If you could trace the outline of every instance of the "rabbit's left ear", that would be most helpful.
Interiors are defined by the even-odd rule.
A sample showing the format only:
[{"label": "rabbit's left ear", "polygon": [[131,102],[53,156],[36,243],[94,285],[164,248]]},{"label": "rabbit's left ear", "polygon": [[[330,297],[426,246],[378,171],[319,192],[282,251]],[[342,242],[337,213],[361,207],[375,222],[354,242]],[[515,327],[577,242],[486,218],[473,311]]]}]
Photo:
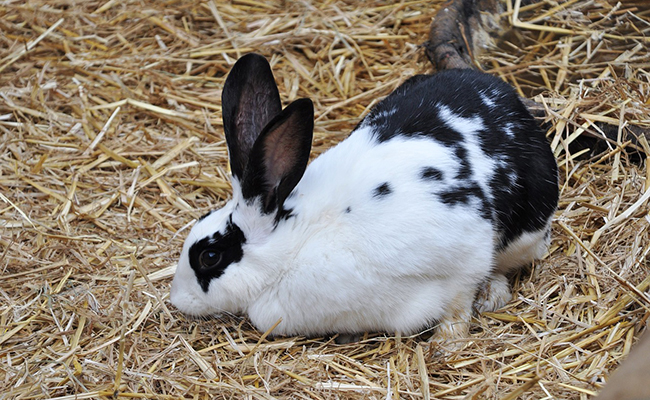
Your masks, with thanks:
[{"label": "rabbit's left ear", "polygon": [[310,99],[305,98],[294,101],[267,124],[253,146],[244,175],[242,186],[242,194],[245,199],[253,199],[261,195],[263,210],[267,214],[281,209],[285,200],[301,179],[308,164],[313,134],[314,118],[313,104]]},{"label": "rabbit's left ear", "polygon": [[234,177],[241,180],[253,146],[265,125],[280,112],[282,108],[279,93],[269,64],[263,56],[254,53],[250,53],[242,57],[235,63],[226,80],[222,93],[222,114],[224,130],[228,147],[231,170]]}]

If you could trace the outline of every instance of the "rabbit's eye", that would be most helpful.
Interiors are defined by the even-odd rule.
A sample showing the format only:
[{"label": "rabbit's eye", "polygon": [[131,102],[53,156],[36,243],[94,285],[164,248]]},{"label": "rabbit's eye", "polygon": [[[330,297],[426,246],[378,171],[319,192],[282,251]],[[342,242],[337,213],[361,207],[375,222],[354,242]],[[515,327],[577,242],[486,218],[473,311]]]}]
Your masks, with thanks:
[{"label": "rabbit's eye", "polygon": [[201,268],[206,269],[210,269],[218,265],[221,261],[222,257],[222,253],[211,249],[207,249],[202,251],[199,257],[200,265],[201,263]]}]

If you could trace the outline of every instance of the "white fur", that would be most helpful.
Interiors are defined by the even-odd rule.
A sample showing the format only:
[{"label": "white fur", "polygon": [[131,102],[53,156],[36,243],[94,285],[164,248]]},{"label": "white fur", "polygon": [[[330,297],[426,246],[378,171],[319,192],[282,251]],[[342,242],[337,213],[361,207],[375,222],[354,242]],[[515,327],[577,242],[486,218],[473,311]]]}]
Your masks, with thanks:
[{"label": "white fur", "polygon": [[497,254],[495,266],[498,273],[506,273],[515,268],[528,264],[534,260],[542,258],[547,252],[551,237],[547,234],[550,229],[550,220],[548,224],[543,230],[532,232],[524,232],[512,242],[504,249]]},{"label": "white fur", "polygon": [[[355,333],[369,331],[399,331],[406,334],[416,332],[429,322],[453,319],[452,312],[465,318],[471,312],[474,290],[490,273],[494,258],[493,245],[496,239],[491,224],[470,208],[479,204],[449,206],[440,202],[435,193],[446,187],[444,181],[423,182],[419,176],[422,166],[432,166],[442,171],[445,177],[454,177],[459,166],[452,149],[429,139],[395,137],[388,142],[376,143],[369,126],[364,127],[311,163],[294,192],[285,202],[285,208],[292,208],[295,216],[280,222],[274,230],[272,217],[259,218],[255,205],[246,205],[237,194],[223,209],[213,213],[195,225],[186,242],[172,286],[171,302],[182,311],[196,315],[224,312],[247,313],[255,326],[263,332],[282,319],[273,334],[292,334]],[[191,243],[213,233],[231,212],[234,221],[247,237],[242,261],[228,266],[221,278],[211,280],[208,292],[204,294],[193,275],[187,253]],[[380,198],[373,198],[373,190],[384,182],[388,183],[393,192]],[[233,191],[240,190],[235,181]]]},{"label": "white fur", "polygon": [[496,104],[494,100],[493,100],[485,94],[484,93],[480,93],[481,100],[483,101],[483,102],[487,107],[492,108],[496,107]]},{"label": "white fur", "polygon": [[504,133],[510,138],[514,138],[513,124],[509,122],[504,124],[503,128],[502,128]]}]

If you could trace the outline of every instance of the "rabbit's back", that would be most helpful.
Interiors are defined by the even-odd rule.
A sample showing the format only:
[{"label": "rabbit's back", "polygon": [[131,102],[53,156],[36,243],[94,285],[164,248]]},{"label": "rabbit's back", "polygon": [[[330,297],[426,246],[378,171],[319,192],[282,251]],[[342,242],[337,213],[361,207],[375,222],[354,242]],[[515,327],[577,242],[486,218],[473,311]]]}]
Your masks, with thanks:
[{"label": "rabbit's back", "polygon": [[[497,252],[512,252],[511,244],[519,248],[528,246],[520,242],[536,241],[538,236],[548,236],[549,222],[556,207],[558,198],[557,171],[556,163],[543,132],[510,86],[493,76],[470,70],[449,70],[432,75],[419,75],[411,78],[376,106],[356,129],[370,128],[378,142],[389,142],[395,139],[425,137],[448,148],[456,156],[457,172],[454,176],[447,176],[449,189],[440,194],[440,201],[452,207],[464,204],[473,198],[481,203],[480,214],[493,221],[497,234]],[[430,175],[433,179],[442,175],[432,169]],[[529,241],[531,234],[536,238]]]}]

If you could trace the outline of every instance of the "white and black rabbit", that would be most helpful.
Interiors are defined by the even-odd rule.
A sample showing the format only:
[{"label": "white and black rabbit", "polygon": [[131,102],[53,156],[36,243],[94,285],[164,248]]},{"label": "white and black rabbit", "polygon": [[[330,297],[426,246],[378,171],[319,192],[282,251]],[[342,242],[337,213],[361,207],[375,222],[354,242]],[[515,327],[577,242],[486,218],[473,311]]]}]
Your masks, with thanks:
[{"label": "white and black rabbit", "polygon": [[[470,70],[451,70],[412,77],[374,107],[346,139],[308,164],[313,128],[313,105],[309,99],[298,99],[283,109],[269,63],[260,55],[248,54],[237,61],[226,80],[222,96],[223,120],[232,174],[233,197],[224,207],[200,218],[186,239],[171,288],[171,302],[183,312],[197,316],[226,312],[247,314],[254,326],[265,332],[281,319],[273,335],[359,334],[370,331],[414,333],[433,325],[454,336],[466,332],[474,304],[479,311],[496,309],[511,299],[505,273],[544,255],[550,239],[550,222],[558,201],[557,165],[543,133],[511,87],[493,76]],[[487,292],[478,298],[479,287]]]}]

